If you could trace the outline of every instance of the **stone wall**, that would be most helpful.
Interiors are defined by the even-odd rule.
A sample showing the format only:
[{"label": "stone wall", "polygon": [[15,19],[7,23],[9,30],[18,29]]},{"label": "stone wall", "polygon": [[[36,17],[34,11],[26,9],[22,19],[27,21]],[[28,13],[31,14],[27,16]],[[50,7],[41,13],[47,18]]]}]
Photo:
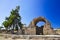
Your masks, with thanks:
[{"label": "stone wall", "polygon": [[[31,31],[32,30],[35,35],[36,33],[37,28],[36,30],[37,27],[36,24],[40,21],[46,22],[45,23],[43,26],[43,30],[41,31],[43,31],[43,35],[55,35],[56,34],[54,30],[52,28],[50,22],[43,17],[37,17],[39,18],[34,18],[31,22],[28,27],[30,27],[31,28],[30,31],[31,35],[33,35]],[[32,28],[35,28],[35,30],[33,29]],[[42,29],[41,27],[40,29]]]}]

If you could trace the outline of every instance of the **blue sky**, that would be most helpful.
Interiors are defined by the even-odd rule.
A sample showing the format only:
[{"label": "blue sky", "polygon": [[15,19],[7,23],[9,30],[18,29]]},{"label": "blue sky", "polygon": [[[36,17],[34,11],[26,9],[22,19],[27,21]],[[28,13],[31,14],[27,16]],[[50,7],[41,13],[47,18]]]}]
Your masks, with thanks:
[{"label": "blue sky", "polygon": [[1,25],[3,21],[4,21],[6,16],[8,17],[10,15],[10,11],[16,7],[18,4],[20,7],[20,12],[19,12],[22,18],[21,22],[22,20],[22,24],[23,23],[27,25],[29,25],[29,24],[33,19],[33,18],[41,16],[45,17],[46,19],[50,21],[52,27],[55,28],[60,28],[60,0],[0,0],[0,25]]}]

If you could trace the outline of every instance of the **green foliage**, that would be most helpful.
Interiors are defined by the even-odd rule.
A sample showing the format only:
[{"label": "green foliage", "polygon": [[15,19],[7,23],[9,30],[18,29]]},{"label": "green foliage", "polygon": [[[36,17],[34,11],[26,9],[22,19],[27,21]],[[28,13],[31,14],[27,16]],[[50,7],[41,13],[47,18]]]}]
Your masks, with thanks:
[{"label": "green foliage", "polygon": [[[18,6],[16,6],[16,9],[12,9],[12,10],[9,17],[6,17],[6,19],[3,23],[4,27],[7,28],[9,27],[7,26],[12,26],[10,25],[14,24],[13,26],[13,28],[15,24],[18,24],[17,26],[19,25],[21,28],[22,29],[21,17],[19,14],[19,11],[20,7]],[[18,27],[16,27],[16,28],[17,28]]]},{"label": "green foliage", "polygon": [[9,24],[9,22],[8,21],[4,21],[3,24],[5,28],[7,28]]}]

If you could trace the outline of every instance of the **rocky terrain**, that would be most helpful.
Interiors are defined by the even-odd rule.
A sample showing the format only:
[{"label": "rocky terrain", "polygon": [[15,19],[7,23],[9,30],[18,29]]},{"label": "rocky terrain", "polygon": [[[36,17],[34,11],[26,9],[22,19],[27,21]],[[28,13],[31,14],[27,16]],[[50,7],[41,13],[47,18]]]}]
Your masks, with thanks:
[{"label": "rocky terrain", "polygon": [[6,34],[0,34],[0,40],[60,40],[60,35],[18,35]]}]

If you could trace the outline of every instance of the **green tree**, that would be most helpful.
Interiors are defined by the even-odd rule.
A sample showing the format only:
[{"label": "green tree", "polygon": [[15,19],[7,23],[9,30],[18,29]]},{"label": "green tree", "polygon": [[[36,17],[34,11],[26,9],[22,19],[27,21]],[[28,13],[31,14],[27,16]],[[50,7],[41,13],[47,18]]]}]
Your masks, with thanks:
[{"label": "green tree", "polygon": [[[11,13],[9,17],[6,17],[6,19],[3,23],[3,24],[5,27],[6,28],[11,27],[12,25],[13,29],[13,33],[14,31],[14,26],[16,29],[16,25],[15,27],[16,24],[18,29],[19,26],[22,31],[22,25],[21,20],[21,16],[19,15],[19,11],[20,7],[18,6],[16,6],[16,9],[12,9]],[[17,31],[18,31],[19,30],[17,30]]]},{"label": "green tree", "polygon": [[3,24],[6,29],[7,32],[9,24],[8,21],[4,21]]}]

